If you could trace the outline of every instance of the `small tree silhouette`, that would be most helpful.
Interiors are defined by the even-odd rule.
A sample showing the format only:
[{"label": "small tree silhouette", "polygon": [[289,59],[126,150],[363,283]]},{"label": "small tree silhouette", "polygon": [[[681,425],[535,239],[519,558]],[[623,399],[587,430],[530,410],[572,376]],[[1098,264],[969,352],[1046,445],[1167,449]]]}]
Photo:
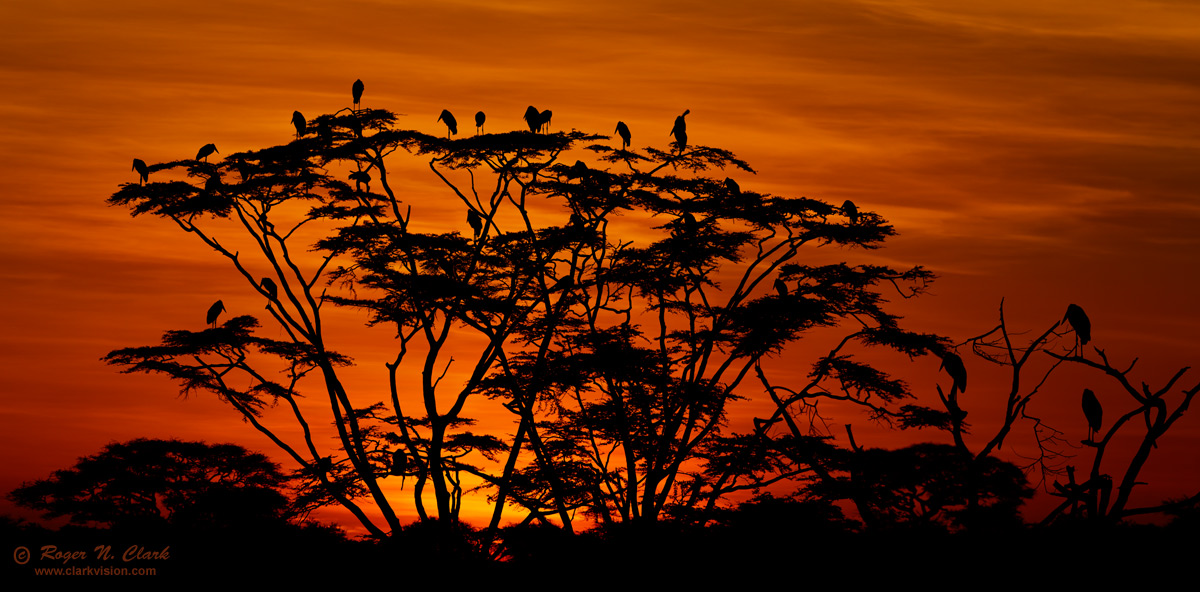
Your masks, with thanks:
[{"label": "small tree silhouette", "polygon": [[[506,508],[522,508],[525,522],[554,520],[569,532],[580,509],[602,522],[654,521],[670,512],[713,508],[732,493],[784,480],[829,478],[827,442],[797,422],[821,398],[849,401],[905,428],[945,423],[944,414],[911,403],[906,385],[853,358],[853,347],[885,347],[913,356],[943,350],[945,340],[906,332],[884,308],[883,290],[895,287],[906,297],[921,292],[933,276],[921,268],[898,270],[876,265],[804,265],[803,254],[823,246],[877,248],[895,232],[880,215],[851,205],[838,208],[816,199],[780,197],[742,189],[736,181],[705,176],[716,169],[754,170],[726,150],[678,141],[672,149],[617,150],[582,132],[484,134],[452,140],[394,128],[395,115],[377,109],[344,110],[310,120],[305,133],[286,145],[228,155],[220,162],[182,160],[148,167],[176,174],[175,180],[125,184],[108,202],[171,220],[228,260],[288,337],[276,341],[254,335],[258,320],[241,315],[202,332],[172,331],[160,345],[116,350],[105,358],[129,372],[163,372],[179,380],[185,391],[209,391],[219,396],[303,467],[308,503],[342,503],[377,537],[401,530],[396,509],[379,483],[386,478],[412,479],[412,504],[421,519],[457,520],[469,474],[493,491],[495,530]],[[331,350],[324,312],[326,303],[361,309],[399,345],[387,366],[388,401],[363,401],[347,389],[340,373],[350,359]],[[422,157],[461,209],[465,228],[420,232],[389,171],[402,152]],[[836,348],[818,359],[805,387],[774,386],[762,363],[808,335],[846,324],[853,327]],[[753,371],[779,408],[750,434],[726,433],[725,424]],[[486,396],[513,414],[517,427],[512,437],[471,431],[465,405]],[[299,400],[302,386],[322,392],[340,443],[336,451],[318,446]],[[279,401],[304,431],[301,441],[287,441],[258,418]],[[366,496],[382,511],[384,526],[369,518],[358,500]],[[593,163],[563,164],[565,152],[586,148]],[[433,489],[436,515],[423,505],[427,488]],[[222,239],[231,225],[247,240]],[[778,423],[787,422],[789,434],[771,436]],[[453,364],[466,370],[446,381]]]},{"label": "small tree silhouette", "polygon": [[44,512],[47,518],[69,517],[72,524],[123,528],[160,527],[191,528],[249,528],[266,524],[284,524],[295,515],[286,493],[289,480],[265,455],[250,452],[234,444],[210,444],[172,440],[137,439],[129,442],[108,444],[99,454],[80,458],[74,467],[57,471],[48,478],[24,484],[9,494],[9,498],[19,505]]}]

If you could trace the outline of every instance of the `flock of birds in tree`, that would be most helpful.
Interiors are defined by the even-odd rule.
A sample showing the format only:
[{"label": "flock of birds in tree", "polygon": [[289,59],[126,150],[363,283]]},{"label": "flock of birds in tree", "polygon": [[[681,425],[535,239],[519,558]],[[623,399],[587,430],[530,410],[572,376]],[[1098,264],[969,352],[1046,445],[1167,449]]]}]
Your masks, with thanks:
[{"label": "flock of birds in tree", "polygon": [[[940,353],[941,363],[939,370],[945,370],[952,380],[952,394],[965,392],[967,385],[967,371],[962,358],[951,350]],[[1063,320],[1070,325],[1077,339],[1077,349],[1087,345],[1091,339],[1091,326],[1089,318],[1079,305],[1069,304]],[[1094,392],[1089,389],[1083,389],[1082,408],[1089,427],[1089,442],[1101,428],[1103,409]],[[550,110],[542,111],[531,105],[526,110],[523,117],[531,133],[547,133],[553,114]],[[676,117],[670,133],[681,152],[687,144],[686,116],[690,113],[690,109]],[[482,233],[484,225],[483,217],[475,210],[468,210],[466,220],[477,240]],[[458,133],[457,121],[449,109],[444,109],[436,120],[447,126],[447,138]],[[855,203],[846,199],[840,209],[851,225],[857,225],[861,216]],[[631,142],[631,132],[626,122],[618,121],[614,131],[622,140],[622,150],[627,150]],[[294,111],[292,117],[297,139],[303,137],[307,131],[307,121],[300,111]],[[218,300],[208,309],[206,320],[208,325],[214,327],[218,316],[226,310],[222,301]],[[352,86],[353,110],[360,110],[365,84],[357,79]],[[150,169],[143,160],[134,158],[132,170],[138,173],[140,183],[147,183]],[[277,300],[278,286],[269,278],[263,278],[261,284],[262,291],[273,301]],[[218,152],[215,144],[209,143],[200,148],[195,159],[207,162],[208,156]],[[789,290],[784,280],[777,278],[772,286],[781,297],[788,295]],[[477,134],[483,133],[486,116],[483,111],[478,111],[474,117]],[[372,179],[364,170],[349,174],[351,179],[367,185]],[[724,183],[727,190],[735,196],[741,193],[740,186],[731,178],[726,178]],[[399,459],[393,458],[393,472],[405,462],[401,454]],[[212,189],[207,185],[220,182],[214,175],[206,185],[206,189]],[[691,217],[691,227],[696,225]],[[362,136],[360,128],[356,135]]]}]

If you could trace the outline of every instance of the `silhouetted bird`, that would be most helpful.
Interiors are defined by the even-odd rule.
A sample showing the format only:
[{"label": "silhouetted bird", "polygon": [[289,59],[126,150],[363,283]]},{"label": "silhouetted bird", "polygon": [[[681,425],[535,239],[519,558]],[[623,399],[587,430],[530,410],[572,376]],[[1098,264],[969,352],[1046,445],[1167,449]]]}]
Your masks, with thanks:
[{"label": "silhouetted bird", "polygon": [[147,182],[149,171],[147,165],[143,160],[135,158],[133,159],[132,170],[136,171],[139,174],[141,183]]},{"label": "silhouetted bird", "polygon": [[786,283],[781,279],[774,279],[774,287],[780,296],[787,296],[789,291]]},{"label": "silhouetted bird", "polygon": [[941,355],[942,363],[938,369],[944,368],[953,381],[953,389],[959,392],[965,392],[967,380],[967,374],[964,362],[958,355],[953,352],[947,351]]},{"label": "silhouetted bird", "polygon": [[306,121],[303,115],[298,111],[294,111],[291,121],[295,127],[297,138],[298,139],[304,135],[306,130]]},{"label": "silhouetted bird", "polygon": [[447,137],[449,138],[451,134],[457,134],[457,123],[455,118],[449,111],[444,109],[439,116],[438,121],[444,122],[448,129],[448,133]]},{"label": "silhouetted bird", "polygon": [[548,110],[540,112],[539,119],[539,130],[543,133],[548,133],[549,127],[552,117],[552,111]]},{"label": "silhouetted bird", "polygon": [[212,305],[211,305],[207,312],[206,318],[207,322],[210,326],[214,326],[216,321],[220,314],[226,310],[223,304],[222,300],[218,300]]},{"label": "silhouetted bird", "polygon": [[1081,345],[1087,345],[1091,338],[1091,326],[1089,318],[1081,307],[1075,304],[1069,304],[1064,319],[1069,323],[1079,339]]},{"label": "silhouetted bird", "polygon": [[539,130],[541,123],[541,113],[532,105],[527,108],[523,117],[527,124],[531,132],[535,133]]},{"label": "silhouetted bird", "polygon": [[1102,426],[1103,408],[1092,390],[1084,388],[1082,399],[1082,408],[1089,425],[1089,434],[1088,438],[1090,441]]},{"label": "silhouetted bird", "polygon": [[271,300],[276,300],[278,295],[278,289],[276,283],[268,277],[264,277],[261,281],[261,285]]},{"label": "silhouetted bird", "polygon": [[687,143],[686,123],[685,118],[690,112],[690,108],[675,119],[674,125],[669,135],[674,136],[681,151]]},{"label": "silhouetted bird", "polygon": [[349,174],[350,179],[368,186],[372,179],[372,178],[367,171],[355,171]]},{"label": "silhouetted bird", "polygon": [[353,104],[354,109],[359,109],[361,98],[364,91],[365,87],[361,79],[357,79],[353,84],[352,88]]},{"label": "silhouetted bird", "polygon": [[623,141],[622,150],[627,149],[631,141],[631,133],[627,125],[622,121],[618,121],[615,131]]},{"label": "silhouetted bird", "polygon": [[327,144],[332,143],[333,135],[330,125],[325,121],[320,121],[318,124],[318,136],[322,143]]},{"label": "silhouetted bird", "polygon": [[479,237],[483,229],[482,217],[473,209],[468,209],[467,220],[473,230],[475,239]]},{"label": "silhouetted bird", "polygon": [[845,200],[841,208],[844,215],[850,220],[851,224],[857,224],[859,219],[859,213],[855,204],[850,200]]},{"label": "silhouetted bird", "polygon": [[205,185],[204,191],[210,194],[219,190],[222,184],[219,174],[215,170],[212,175],[207,178]]},{"label": "silhouetted bird", "polygon": [[482,133],[484,124],[486,119],[486,114],[482,111],[478,111],[475,115],[475,122],[477,129],[477,134]]},{"label": "silhouetted bird", "polygon": [[357,138],[363,138],[363,126],[362,121],[357,118],[357,116],[353,116],[350,121],[349,125],[351,129],[354,133]]},{"label": "silhouetted bird", "polygon": [[407,469],[408,459],[406,454],[401,450],[398,449],[392,452],[391,463],[389,474],[392,476],[403,476]]},{"label": "silhouetted bird", "polygon": [[216,148],[214,144],[210,143],[203,146],[197,153],[196,160],[203,160],[207,161],[208,156],[214,153],[219,153]]},{"label": "silhouetted bird", "polygon": [[741,193],[740,186],[731,178],[727,177],[724,182],[726,189],[733,195],[740,195]]}]

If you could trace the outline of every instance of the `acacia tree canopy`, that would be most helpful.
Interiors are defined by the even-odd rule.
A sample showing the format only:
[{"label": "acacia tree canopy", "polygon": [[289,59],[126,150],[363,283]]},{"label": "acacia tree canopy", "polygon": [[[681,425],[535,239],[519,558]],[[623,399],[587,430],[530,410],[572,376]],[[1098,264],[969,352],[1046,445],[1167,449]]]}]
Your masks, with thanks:
[{"label": "acacia tree canopy", "polygon": [[128,442],[108,444],[97,454],[80,458],[73,467],[56,471],[48,478],[24,484],[9,494],[10,499],[22,506],[42,511],[48,518],[69,517],[72,524],[115,527],[160,526],[191,527],[242,527],[269,522],[283,523],[292,516],[286,490],[289,479],[265,455],[250,452],[234,444],[211,444],[175,440],[137,439]]},{"label": "acacia tree canopy", "polygon": [[[895,231],[879,214],[844,204],[755,192],[721,173],[753,174],[751,166],[719,148],[677,142],[668,149],[612,149],[601,136],[577,132],[505,132],[452,140],[395,128],[395,115],[383,110],[349,108],[311,120],[288,145],[226,155],[223,161],[182,160],[149,166],[150,182],[125,184],[108,202],[170,220],[230,262],[287,337],[275,340],[254,336],[259,321],[243,315],[201,332],[171,331],[160,345],[112,351],[105,359],[130,371],[166,373],[186,389],[217,394],[300,465],[308,504],[342,503],[374,534],[382,536],[402,526],[382,479],[401,478],[421,519],[457,519],[469,476],[491,492],[495,528],[506,508],[522,512],[524,521],[555,520],[567,530],[579,511],[601,522],[655,520],[671,511],[712,508],[732,494],[774,484],[832,478],[831,445],[814,432],[816,401],[835,398],[901,428],[945,425],[945,414],[915,404],[906,385],[853,356],[857,348],[879,346],[913,357],[945,349],[945,339],[907,332],[886,309],[885,291],[919,294],[933,276],[919,267],[898,270],[874,264],[812,264],[805,256],[820,247],[844,248],[847,254],[880,247]],[[324,312],[326,304],[357,308],[398,343],[395,358],[386,365],[387,401],[370,400],[346,388],[341,373],[350,360],[328,344]],[[394,161],[405,156],[427,158],[429,168],[462,211],[461,227],[419,232],[413,220],[424,213],[397,181]],[[840,342],[814,357],[809,375],[780,384],[764,362],[818,331],[840,332]],[[463,412],[469,400],[485,406],[485,397],[512,414],[516,431],[479,432]],[[340,446],[330,450],[310,431],[312,412],[297,401],[314,390],[323,397]],[[727,428],[732,406],[747,398],[769,396],[775,409],[742,434]],[[303,437],[288,441],[258,419],[272,408],[304,426]],[[251,242],[253,253],[221,241],[232,224]],[[385,525],[367,516],[359,501],[367,497],[380,509]],[[436,510],[425,508],[425,494],[431,487]],[[445,380],[452,365],[464,379]]]}]

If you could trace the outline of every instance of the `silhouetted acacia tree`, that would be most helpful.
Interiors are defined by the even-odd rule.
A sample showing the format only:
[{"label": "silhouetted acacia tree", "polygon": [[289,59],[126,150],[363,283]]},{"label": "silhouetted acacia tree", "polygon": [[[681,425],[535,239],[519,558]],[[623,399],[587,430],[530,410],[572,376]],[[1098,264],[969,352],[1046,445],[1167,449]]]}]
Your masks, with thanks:
[{"label": "silhouetted acacia tree", "polygon": [[[437,519],[456,520],[469,475],[493,491],[497,528],[505,508],[522,507],[527,521],[556,519],[568,531],[578,510],[604,521],[655,521],[666,512],[710,508],[730,494],[783,480],[834,479],[827,436],[811,434],[816,399],[848,401],[904,428],[944,424],[945,414],[913,404],[906,385],[854,358],[854,347],[887,347],[911,356],[944,350],[945,340],[906,332],[885,308],[884,290],[918,294],[933,276],[919,268],[896,270],[880,265],[805,265],[804,254],[822,246],[876,248],[895,232],[879,214],[817,200],[764,195],[706,175],[718,169],[753,170],[726,150],[691,144],[672,149],[616,150],[581,132],[486,134],[454,140],[394,128],[395,117],[386,111],[346,109],[308,122],[308,133],[283,146],[226,155],[221,162],[186,160],[148,166],[154,182],[124,185],[108,202],[172,220],[230,261],[288,337],[277,341],[254,335],[258,320],[242,315],[202,332],[172,331],[160,345],[112,351],[106,359],[133,372],[163,372],[180,380],[185,390],[214,392],[304,467],[310,503],[342,503],[376,536],[401,528],[395,508],[379,484],[384,477],[411,480],[414,507],[422,519],[432,519],[422,495],[432,488]],[[350,359],[331,350],[322,313],[325,303],[361,309],[398,344],[394,360],[388,363],[389,400],[364,403],[346,389],[341,374]],[[429,168],[458,203],[469,231],[419,232],[388,168],[402,153],[428,158]],[[770,381],[763,362],[816,330],[845,332],[840,344],[817,360],[806,384],[786,388]],[[757,377],[778,408],[747,434],[725,432],[730,405],[748,394],[747,377]],[[485,395],[512,413],[517,427],[512,436],[473,432],[464,407]],[[302,385],[325,396],[341,447],[326,451],[312,435],[309,413],[298,404]],[[292,443],[258,419],[280,401],[303,430],[302,441]],[[214,230],[234,224],[247,236],[244,243],[218,241]],[[366,496],[381,510],[386,527],[373,522],[357,500]],[[564,152],[590,150],[592,163],[563,164]],[[446,381],[451,366],[466,370]],[[166,170],[178,178],[159,181]]]},{"label": "silhouetted acacia tree", "polygon": [[80,458],[74,467],[57,471],[48,478],[24,484],[9,494],[9,498],[19,505],[44,512],[47,518],[68,517],[74,525],[121,527],[247,528],[265,524],[284,524],[296,515],[288,497],[289,479],[266,457],[233,444],[210,444],[172,440],[137,439],[129,442],[108,444],[99,454]]}]

